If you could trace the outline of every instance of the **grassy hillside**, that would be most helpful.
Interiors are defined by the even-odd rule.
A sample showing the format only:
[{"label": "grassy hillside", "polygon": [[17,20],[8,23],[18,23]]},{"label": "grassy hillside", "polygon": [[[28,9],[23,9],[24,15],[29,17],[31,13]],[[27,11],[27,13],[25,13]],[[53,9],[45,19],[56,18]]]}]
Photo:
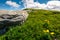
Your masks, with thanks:
[{"label": "grassy hillside", "polygon": [[[55,11],[41,10],[30,9],[28,9],[32,11],[27,13],[29,13],[29,17],[28,18],[23,24],[24,25],[19,26],[21,25],[17,25],[16,27],[11,27],[5,34],[0,36],[0,40],[56,40],[54,39],[60,40],[60,12]],[[27,9],[26,8],[26,10],[27,10]]]}]

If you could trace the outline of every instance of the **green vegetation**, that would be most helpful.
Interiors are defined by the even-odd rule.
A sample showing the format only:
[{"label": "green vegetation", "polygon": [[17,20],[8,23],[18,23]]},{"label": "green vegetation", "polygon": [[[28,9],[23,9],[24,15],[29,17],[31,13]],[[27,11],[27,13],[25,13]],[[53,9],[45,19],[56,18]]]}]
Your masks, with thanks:
[{"label": "green vegetation", "polygon": [[[60,40],[60,12],[55,11],[41,10],[39,10],[35,9],[37,10],[31,9],[30,8],[31,12],[27,12],[29,13],[29,17],[28,18],[21,26],[17,25],[16,27],[12,27],[8,30],[9,31],[5,33],[5,34],[0,36],[0,40],[56,40],[54,39]],[[26,10],[27,10],[27,9],[26,8]]]}]

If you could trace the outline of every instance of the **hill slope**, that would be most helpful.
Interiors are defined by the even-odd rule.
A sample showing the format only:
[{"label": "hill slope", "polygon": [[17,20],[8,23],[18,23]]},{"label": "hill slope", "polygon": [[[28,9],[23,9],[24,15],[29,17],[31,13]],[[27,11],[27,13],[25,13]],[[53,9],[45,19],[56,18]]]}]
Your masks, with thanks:
[{"label": "hill slope", "polygon": [[60,40],[60,12],[55,11],[41,10],[37,10],[31,9],[31,12],[27,12],[29,13],[29,17],[28,18],[23,25],[20,26],[18,25],[15,27],[10,28],[9,31],[4,34],[5,35],[0,36],[0,40],[56,40],[54,39]]}]

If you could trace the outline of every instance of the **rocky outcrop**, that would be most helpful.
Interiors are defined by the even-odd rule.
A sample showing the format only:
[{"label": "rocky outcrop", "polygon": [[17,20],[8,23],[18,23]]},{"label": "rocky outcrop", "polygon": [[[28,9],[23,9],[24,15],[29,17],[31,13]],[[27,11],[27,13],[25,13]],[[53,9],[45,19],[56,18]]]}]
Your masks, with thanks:
[{"label": "rocky outcrop", "polygon": [[7,12],[3,11],[0,11],[0,30],[5,27],[8,26],[12,25],[21,24],[27,19],[28,15],[29,14],[25,11],[5,11]]}]

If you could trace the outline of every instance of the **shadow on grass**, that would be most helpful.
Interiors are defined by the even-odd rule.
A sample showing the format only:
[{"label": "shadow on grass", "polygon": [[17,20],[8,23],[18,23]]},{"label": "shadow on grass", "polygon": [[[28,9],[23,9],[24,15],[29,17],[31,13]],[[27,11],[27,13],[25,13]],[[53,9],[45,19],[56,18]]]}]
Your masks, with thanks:
[{"label": "shadow on grass", "polygon": [[[17,25],[21,26],[22,24],[22,23],[18,21],[19,22],[14,22],[13,24],[13,22],[2,25],[2,28],[0,28],[0,35],[4,35],[7,31],[8,33],[8,31],[10,28],[11,27],[16,27]],[[1,27],[1,26],[0,25],[0,27]]]}]

